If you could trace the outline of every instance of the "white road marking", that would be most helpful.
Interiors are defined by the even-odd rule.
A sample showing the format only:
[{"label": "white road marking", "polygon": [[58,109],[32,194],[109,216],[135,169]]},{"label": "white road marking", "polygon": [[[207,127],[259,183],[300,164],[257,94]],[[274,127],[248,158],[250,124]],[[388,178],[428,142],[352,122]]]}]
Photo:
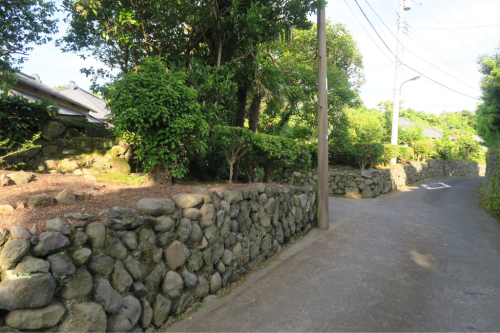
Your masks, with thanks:
[{"label": "white road marking", "polygon": [[423,187],[426,189],[431,190],[447,188],[452,187],[444,183],[432,183],[430,184],[422,184],[422,188]]}]

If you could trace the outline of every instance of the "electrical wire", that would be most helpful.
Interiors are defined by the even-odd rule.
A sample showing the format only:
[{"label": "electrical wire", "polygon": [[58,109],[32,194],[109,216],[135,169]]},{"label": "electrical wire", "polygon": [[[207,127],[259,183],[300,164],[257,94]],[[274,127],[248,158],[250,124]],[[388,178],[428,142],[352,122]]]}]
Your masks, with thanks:
[{"label": "electrical wire", "polygon": [[[496,42],[487,34],[483,31],[481,27],[476,24],[463,10],[456,5],[453,1],[449,0],[457,9],[459,9],[462,14],[466,17],[474,24],[475,28],[479,28],[483,34],[487,36],[490,40],[491,41],[496,45]],[[500,25],[495,25],[498,26]]]},{"label": "electrical wire", "polygon": [[[461,95],[471,98],[475,100],[479,100],[476,98],[471,96],[464,93],[460,92],[441,83],[416,70],[410,66],[406,64],[402,63],[402,65],[417,73],[431,81],[445,88],[455,92]],[[377,31],[359,4],[357,0],[354,0],[364,16],[372,28],[376,33],[379,38],[387,49],[392,54],[397,58],[397,57],[388,46]],[[346,3],[347,4],[346,0],[344,0]]]},{"label": "electrical wire", "polygon": [[[496,27],[500,26],[500,25],[488,25],[484,26],[466,27],[454,27],[444,28],[426,27],[412,27],[415,29],[426,29],[439,30],[458,29],[462,29],[460,30],[467,29],[471,29],[480,28],[478,29],[485,28]],[[491,38],[489,39],[496,43],[497,42],[493,41]],[[465,16],[465,13],[464,14]],[[489,35],[488,36],[489,38]]]},{"label": "electrical wire", "polygon": [[[458,21],[451,15],[436,1],[434,1],[439,8],[440,8],[461,27],[463,27],[459,21]],[[465,31],[477,41],[487,49],[489,50],[490,48],[484,44],[469,31],[466,29]]]}]

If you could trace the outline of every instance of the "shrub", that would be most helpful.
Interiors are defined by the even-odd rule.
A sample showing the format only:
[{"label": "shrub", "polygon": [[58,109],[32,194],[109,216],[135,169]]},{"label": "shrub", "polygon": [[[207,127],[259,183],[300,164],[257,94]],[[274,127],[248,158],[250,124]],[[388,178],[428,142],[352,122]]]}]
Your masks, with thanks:
[{"label": "shrub", "polygon": [[144,171],[149,172],[150,180],[157,182],[170,181],[172,177],[182,177],[187,171],[187,155],[202,152],[206,146],[204,139],[208,133],[208,126],[200,110],[200,105],[196,102],[198,92],[184,84],[185,74],[181,72],[168,71],[159,58],[147,58],[137,72],[121,74],[110,91],[108,97],[111,111],[110,116],[117,132],[124,135],[124,139],[129,143],[136,146],[135,153],[142,160]]},{"label": "shrub", "polygon": [[402,164],[404,164],[408,161],[413,160],[414,154],[414,150],[410,147],[403,146],[399,146],[398,151],[398,158]]},{"label": "shrub", "polygon": [[364,170],[367,165],[370,165],[370,169],[375,164],[376,164],[379,159],[384,153],[384,148],[383,144],[377,143],[355,143],[354,146],[354,151],[355,157],[358,163],[361,170]]},{"label": "shrub", "polygon": [[435,151],[435,145],[433,141],[428,139],[429,140],[421,140],[414,142],[413,147],[414,153],[416,156],[416,160],[419,161],[435,156],[436,152]]},{"label": "shrub", "polygon": [[328,145],[329,159],[329,165],[340,165],[353,166],[353,167],[357,166],[357,160],[354,145],[347,141],[342,142],[344,143],[331,143]]},{"label": "shrub", "polygon": [[27,141],[31,140],[35,134],[40,131],[43,124],[48,121],[57,118],[58,107],[53,103],[42,99],[41,102],[31,102],[27,99],[23,97],[15,95],[7,97],[4,93],[0,98],[0,140],[2,144],[0,147],[0,156],[16,151]]}]

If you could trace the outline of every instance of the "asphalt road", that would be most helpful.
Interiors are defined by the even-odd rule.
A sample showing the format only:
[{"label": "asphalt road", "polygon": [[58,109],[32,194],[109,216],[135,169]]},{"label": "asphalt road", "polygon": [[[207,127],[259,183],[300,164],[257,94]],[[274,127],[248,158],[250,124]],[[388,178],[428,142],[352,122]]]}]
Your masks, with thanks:
[{"label": "asphalt road", "polygon": [[[358,199],[330,198],[330,229],[326,232],[315,229],[302,240],[283,253],[267,267],[250,274],[243,283],[229,294],[208,304],[186,319],[171,326],[169,331],[500,331],[500,223],[488,215],[478,204],[478,187],[483,178],[444,178],[424,181],[400,191],[373,199]],[[438,187],[432,183],[445,183],[451,187],[429,190],[422,186]]]}]

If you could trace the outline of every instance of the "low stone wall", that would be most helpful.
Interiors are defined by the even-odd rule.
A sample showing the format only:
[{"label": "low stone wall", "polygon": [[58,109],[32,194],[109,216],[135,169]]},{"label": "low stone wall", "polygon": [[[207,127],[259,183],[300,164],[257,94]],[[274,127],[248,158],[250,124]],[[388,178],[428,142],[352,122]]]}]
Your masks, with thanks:
[{"label": "low stone wall", "polygon": [[194,187],[191,194],[180,194],[168,199],[142,199],[136,204],[139,212],[116,207],[102,212],[97,216],[75,213],[46,222],[46,231],[34,236],[24,228],[14,225],[9,232],[0,228],[0,273],[0,331],[25,330],[72,332],[135,332],[164,330],[174,316],[193,311],[208,295],[217,293],[220,289],[241,279],[248,271],[257,267],[267,258],[280,251],[282,244],[311,229],[316,223],[316,194],[312,187],[304,188],[289,186],[255,184],[245,189],[221,192]]},{"label": "low stone wall", "polygon": [[[475,177],[484,176],[486,171],[486,165],[472,162],[460,161],[447,161],[428,160],[425,162],[409,162],[403,165],[399,164],[393,165],[389,168],[385,169],[372,169],[364,171],[354,170],[345,170],[333,168],[329,168],[329,194],[344,195],[351,197],[359,197],[368,198],[375,197],[424,179],[431,178],[454,177]],[[294,172],[283,177],[283,184],[294,184],[300,186],[306,186],[311,185],[317,188],[318,182],[318,177],[317,170],[312,170],[305,172]]]}]

